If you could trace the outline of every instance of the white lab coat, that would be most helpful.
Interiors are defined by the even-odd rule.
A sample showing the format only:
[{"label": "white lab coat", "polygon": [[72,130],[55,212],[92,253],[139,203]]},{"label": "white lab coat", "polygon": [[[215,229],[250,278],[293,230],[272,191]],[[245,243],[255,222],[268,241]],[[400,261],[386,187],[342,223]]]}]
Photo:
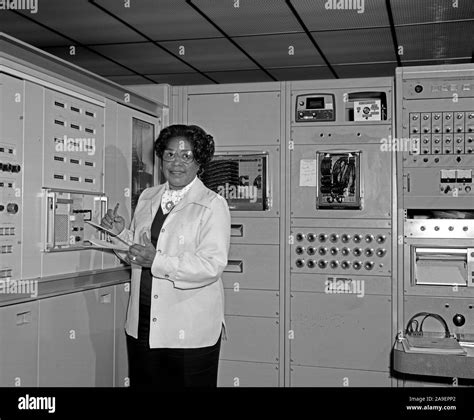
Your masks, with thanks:
[{"label": "white lab coat", "polygon": [[[225,323],[224,316],[224,293],[221,275],[227,264],[230,241],[230,214],[226,199],[205,187],[198,178],[181,201],[172,209],[164,223],[157,242],[156,253],[151,270],[153,277],[151,298],[150,331],[149,343],[151,348],[191,348],[206,347],[215,344]],[[154,217],[160,205],[164,188],[163,184],[159,186],[148,188],[140,195],[130,229],[126,229],[118,236],[124,239],[143,244],[142,238],[143,232],[147,232],[149,238]],[[125,329],[129,335],[137,338],[138,325],[141,266],[132,263],[131,292]]]}]

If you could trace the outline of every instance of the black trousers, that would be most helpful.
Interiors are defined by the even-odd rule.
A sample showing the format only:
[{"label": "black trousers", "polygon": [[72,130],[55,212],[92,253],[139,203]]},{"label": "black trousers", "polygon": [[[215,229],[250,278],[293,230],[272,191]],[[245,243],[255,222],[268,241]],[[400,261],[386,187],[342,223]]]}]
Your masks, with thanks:
[{"label": "black trousers", "polygon": [[217,387],[218,366],[221,336],[213,346],[198,348],[154,348],[150,349],[148,343],[134,338],[127,334],[127,343],[129,367],[130,387],[136,389],[177,389],[189,387]]}]

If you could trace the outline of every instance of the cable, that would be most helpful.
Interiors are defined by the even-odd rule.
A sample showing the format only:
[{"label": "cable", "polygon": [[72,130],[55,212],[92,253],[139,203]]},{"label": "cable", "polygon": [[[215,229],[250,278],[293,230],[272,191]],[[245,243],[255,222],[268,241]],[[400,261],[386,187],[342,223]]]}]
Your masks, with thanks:
[{"label": "cable", "polygon": [[[420,312],[411,317],[407,324],[405,333],[413,335],[423,335],[423,323],[427,318],[431,317],[439,321],[443,326],[445,330],[445,336],[450,338],[451,334],[448,325],[444,319],[444,318],[437,314],[425,312]],[[420,315],[424,317],[420,324],[418,322],[415,318],[420,317]],[[413,330],[413,324],[416,324],[416,328]]]}]

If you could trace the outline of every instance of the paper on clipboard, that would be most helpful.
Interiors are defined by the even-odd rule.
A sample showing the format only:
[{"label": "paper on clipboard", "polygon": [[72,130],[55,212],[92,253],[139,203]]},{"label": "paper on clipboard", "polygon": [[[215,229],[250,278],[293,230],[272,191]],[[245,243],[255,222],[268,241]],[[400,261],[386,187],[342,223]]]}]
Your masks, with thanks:
[{"label": "paper on clipboard", "polygon": [[93,238],[92,238],[88,240],[93,246],[94,247],[102,249],[107,249],[121,251],[128,251],[129,247],[123,243],[113,243]]},{"label": "paper on clipboard", "polygon": [[299,187],[316,187],[316,159],[300,159],[300,172]]},{"label": "paper on clipboard", "polygon": [[[97,229],[101,230],[110,234],[111,236],[120,241],[125,245],[123,246],[129,246],[133,244],[133,243],[126,241],[118,236],[116,233],[100,225],[90,221],[86,221],[88,224],[96,228]],[[104,242],[107,243],[109,242]]]}]

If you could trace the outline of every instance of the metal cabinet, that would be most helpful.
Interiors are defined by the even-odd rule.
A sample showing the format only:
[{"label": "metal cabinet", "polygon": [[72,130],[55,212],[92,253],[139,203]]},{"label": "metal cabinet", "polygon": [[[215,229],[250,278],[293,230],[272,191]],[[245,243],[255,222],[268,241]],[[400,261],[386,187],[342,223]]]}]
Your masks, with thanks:
[{"label": "metal cabinet", "polygon": [[114,316],[115,288],[112,286],[40,300],[39,305],[40,316],[39,327],[39,386],[56,387],[69,386],[80,387],[109,386],[113,386],[114,357]]},{"label": "metal cabinet", "polygon": [[37,385],[38,349],[38,302],[29,302],[22,304],[8,306],[0,308],[0,386],[9,387],[23,386],[32,387]]}]

